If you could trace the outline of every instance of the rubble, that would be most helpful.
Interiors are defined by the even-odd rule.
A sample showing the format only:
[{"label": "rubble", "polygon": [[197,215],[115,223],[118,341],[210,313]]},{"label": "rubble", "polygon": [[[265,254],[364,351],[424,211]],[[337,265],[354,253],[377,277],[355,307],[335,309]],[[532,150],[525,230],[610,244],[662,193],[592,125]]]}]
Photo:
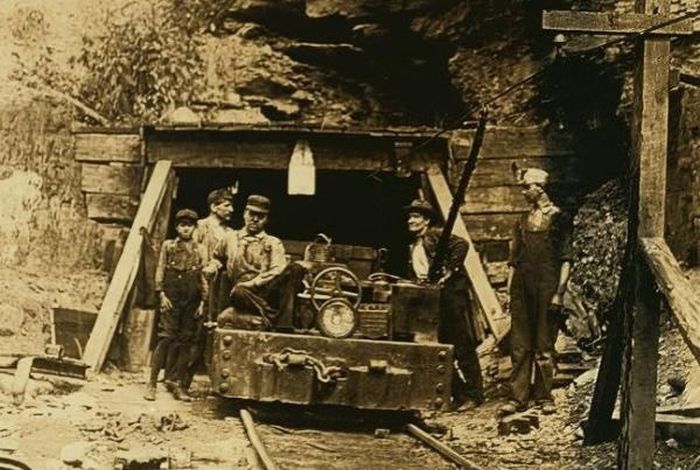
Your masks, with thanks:
[{"label": "rubble", "polygon": [[60,458],[63,463],[76,467],[81,467],[87,455],[91,450],[93,446],[93,443],[82,441],[74,442],[67,445],[62,448]]},{"label": "rubble", "polygon": [[520,413],[502,418],[498,424],[498,431],[499,435],[522,434],[527,434],[534,429],[539,428],[540,424],[539,416],[531,411],[526,413]]},{"label": "rubble", "polygon": [[22,309],[16,306],[8,304],[0,304],[0,336],[11,336],[16,334],[19,332],[24,320],[25,313]]}]

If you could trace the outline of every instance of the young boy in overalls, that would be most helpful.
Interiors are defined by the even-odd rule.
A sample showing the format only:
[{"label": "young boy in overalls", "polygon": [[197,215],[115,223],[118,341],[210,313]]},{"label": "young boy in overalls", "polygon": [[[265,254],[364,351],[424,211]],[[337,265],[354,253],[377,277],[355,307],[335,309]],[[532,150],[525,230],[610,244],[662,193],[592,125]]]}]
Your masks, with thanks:
[{"label": "young boy in overalls", "polygon": [[150,378],[144,399],[154,401],[158,374],[164,367],[166,384],[177,400],[190,401],[186,386],[188,361],[194,346],[196,327],[196,319],[203,314],[203,300],[207,298],[207,283],[202,273],[202,269],[207,259],[205,249],[192,238],[198,216],[196,212],[189,209],[182,209],[175,214],[177,237],[163,242],[156,274],[155,282],[160,301],[160,315],[158,327],[158,342],[153,355]]}]

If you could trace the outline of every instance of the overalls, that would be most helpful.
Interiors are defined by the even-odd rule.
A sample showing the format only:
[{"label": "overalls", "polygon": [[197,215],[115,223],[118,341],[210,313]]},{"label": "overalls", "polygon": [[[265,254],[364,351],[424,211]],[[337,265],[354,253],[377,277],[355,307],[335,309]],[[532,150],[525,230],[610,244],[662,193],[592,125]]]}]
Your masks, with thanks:
[{"label": "overalls", "polygon": [[[551,218],[540,227],[528,230],[527,214],[522,219],[516,234],[517,253],[514,260],[515,270],[510,289],[510,301],[512,322],[511,333],[511,355],[512,363],[511,388],[512,398],[522,405],[526,405],[529,399],[540,400],[551,400],[552,381],[554,372],[554,344],[556,332],[556,325],[550,313],[550,303],[557,290],[562,260],[561,256],[560,235],[556,221]],[[531,382],[534,374],[534,384],[531,390]]]},{"label": "overalls", "polygon": [[164,293],[172,303],[172,309],[161,311],[159,322],[159,338],[169,340],[169,344],[166,363],[166,378],[170,380],[184,379],[194,343],[197,326],[195,315],[197,309],[202,298],[201,287],[201,267],[202,261],[197,250],[192,250],[193,245],[176,242],[168,254],[167,264],[164,269],[163,288]]}]

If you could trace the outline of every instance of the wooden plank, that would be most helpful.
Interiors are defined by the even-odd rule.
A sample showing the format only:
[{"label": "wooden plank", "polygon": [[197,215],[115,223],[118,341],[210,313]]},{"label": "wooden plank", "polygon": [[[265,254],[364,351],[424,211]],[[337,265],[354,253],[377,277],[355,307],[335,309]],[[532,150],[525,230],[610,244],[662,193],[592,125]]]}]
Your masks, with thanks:
[{"label": "wooden plank", "polygon": [[[484,141],[479,153],[479,161],[481,162],[486,159],[497,158],[544,157],[569,156],[574,155],[574,147],[573,138],[570,134],[554,132],[537,127],[506,128],[500,127],[488,127],[484,137]],[[475,130],[461,130],[454,132],[450,141],[455,159],[460,160],[466,159],[475,134]]]},{"label": "wooden plank", "polygon": [[[175,167],[243,168],[258,169],[287,170],[296,139],[293,135],[280,139],[262,140],[258,139],[234,140],[233,137],[219,136],[208,141],[200,138],[186,140],[179,136],[168,139],[152,139],[147,142],[147,151],[149,162],[165,159],[172,161]],[[364,171],[393,170],[395,157],[393,141],[387,140],[338,139],[334,140],[328,138],[317,140],[309,138],[315,166],[317,170]],[[407,164],[412,171],[424,171],[430,164],[443,162],[446,151],[438,141],[433,147],[429,146],[416,152]]]},{"label": "wooden plank", "polygon": [[[510,328],[510,317],[504,316],[501,306],[489,281],[478,254],[472,243],[470,235],[461,218],[458,217],[453,229],[453,233],[467,240],[471,246],[465,262],[465,267],[471,282],[471,286],[483,314],[486,318],[489,328],[499,342]],[[439,167],[432,167],[426,172],[433,193],[443,217],[447,218],[453,199],[452,194],[446,179]]]},{"label": "wooden plank", "polygon": [[139,134],[75,134],[75,158],[77,161],[96,162],[108,162],[112,161],[134,163],[139,163],[141,159],[140,145],[141,145]]},{"label": "wooden plank", "polygon": [[676,321],[678,327],[686,343],[698,362],[700,363],[700,297],[697,290],[697,286],[693,286],[681,268],[664,239],[658,238],[641,238],[641,247],[647,262],[654,275],[658,287],[665,298]]},{"label": "wooden plank", "polygon": [[462,218],[471,236],[474,241],[487,241],[508,240],[512,239],[513,231],[515,225],[522,213],[518,212],[508,213],[476,214],[463,213]]},{"label": "wooden plank", "polygon": [[[544,11],[542,24],[544,30],[607,34],[629,34],[640,33],[655,26],[667,23],[674,19],[677,15],[660,14],[650,15],[638,13],[595,12],[587,11]],[[651,34],[673,36],[693,34],[693,21],[691,17],[654,30]]]},{"label": "wooden plank", "polygon": [[[516,162],[520,167],[531,168],[538,168],[546,171],[550,174],[549,183],[580,184],[582,180],[581,173],[581,160],[573,156],[569,157],[542,157],[490,159],[479,161],[470,182],[470,187],[518,186],[519,184],[513,176],[511,165]],[[458,170],[462,165],[457,165]]]},{"label": "wooden plank", "polygon": [[[640,255],[635,263],[634,276],[635,301],[632,315],[627,315],[625,331],[631,331],[631,336],[627,338],[623,365],[624,377],[622,399],[622,425],[620,445],[618,449],[618,468],[652,468],[654,464],[655,442],[654,427],[658,354],[660,299],[653,286],[654,279],[649,268]],[[633,128],[632,138],[634,152],[639,169],[639,178],[638,237],[664,237],[664,214],[666,170],[666,156],[668,141],[669,72],[670,66],[670,38],[646,38],[640,46],[634,79]],[[652,16],[669,14],[671,0],[636,0],[635,12]]]},{"label": "wooden plank", "polygon": [[[485,188],[480,188],[472,190],[471,185],[465,197],[465,203],[461,209],[462,214],[509,213],[517,213],[524,212],[530,209],[530,205],[525,199],[522,194],[522,188],[518,186],[504,186]],[[581,190],[573,185],[561,185],[553,184],[550,188],[550,193],[556,204],[564,208],[568,208],[572,207],[576,204],[578,195]]]},{"label": "wooden plank", "polygon": [[156,221],[156,215],[167,193],[168,182],[172,176],[172,164],[167,161],[161,161],[156,164],[136,215],[114,274],[98,314],[97,320],[87,344],[84,356],[85,363],[95,372],[99,371],[103,364],[113,336],[135,281],[141,259],[143,237],[141,233],[142,227],[150,232]]},{"label": "wooden plank", "polygon": [[81,186],[83,191],[90,193],[104,193],[124,195],[138,195],[140,191],[141,179],[143,172],[142,166],[134,165],[119,165],[99,164],[83,163],[82,167]]},{"label": "wooden plank", "polygon": [[88,193],[86,196],[87,214],[89,219],[100,221],[114,221],[131,222],[136,214],[139,204],[139,200],[138,196],[117,195],[115,194]]}]

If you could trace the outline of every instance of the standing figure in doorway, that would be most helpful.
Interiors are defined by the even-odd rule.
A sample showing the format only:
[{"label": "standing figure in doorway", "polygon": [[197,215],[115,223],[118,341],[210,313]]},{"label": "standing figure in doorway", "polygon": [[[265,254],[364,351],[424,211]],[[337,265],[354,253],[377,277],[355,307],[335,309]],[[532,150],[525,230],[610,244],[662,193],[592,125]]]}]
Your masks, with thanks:
[{"label": "standing figure in doorway", "polygon": [[[207,346],[208,331],[205,325],[207,321],[215,320],[217,315],[226,307],[228,295],[231,288],[231,284],[226,273],[223,271],[209,277],[208,282],[209,297],[205,299],[204,315],[198,318],[196,336],[191,353],[187,376],[185,382],[185,390],[190,388],[195,373],[203,367],[205,352]],[[230,225],[233,210],[233,195],[227,187],[209,192],[207,200],[209,207],[209,215],[205,218],[198,220],[196,228],[193,235],[193,239],[202,246],[206,254],[205,265],[210,261],[217,243],[222,239],[227,232],[234,232]]]},{"label": "standing figure in doorway", "polygon": [[203,315],[204,305],[208,287],[202,271],[206,258],[204,250],[192,237],[198,216],[193,210],[184,209],[175,213],[177,238],[163,241],[155,279],[156,287],[160,300],[160,314],[158,326],[158,342],[153,355],[150,377],[144,399],[155,400],[156,383],[160,370],[164,368],[166,372],[166,386],[171,389],[176,399],[190,401],[187,391],[187,371],[196,331],[197,318]]},{"label": "standing figure in doorway", "polygon": [[557,329],[555,318],[556,310],[560,308],[570,275],[572,259],[572,225],[569,217],[553,204],[545,190],[549,174],[543,170],[531,168],[523,171],[514,165],[513,171],[523,188],[523,195],[531,206],[530,210],[519,219],[515,226],[511,251],[509,285],[510,296],[511,330],[511,356],[513,369],[510,381],[511,394],[508,402],[498,410],[502,416],[527,409],[530,400],[534,400],[545,414],[556,412],[551,392],[554,372],[554,345]]},{"label": "standing figure in doorway", "polygon": [[[483,403],[483,379],[476,349],[478,344],[469,302],[469,281],[464,264],[470,245],[465,239],[451,234],[449,241],[447,255],[442,277],[439,281],[441,287],[440,304],[440,314],[438,336],[440,342],[454,345],[454,354],[458,369],[453,369],[452,386],[452,409],[458,409],[469,399],[477,406]],[[437,215],[430,204],[423,200],[414,200],[406,209],[408,217],[408,229],[413,239],[411,243],[409,257],[410,273],[417,282],[427,282],[429,269],[435,254],[441,233],[441,229],[430,226],[437,220]]]}]

